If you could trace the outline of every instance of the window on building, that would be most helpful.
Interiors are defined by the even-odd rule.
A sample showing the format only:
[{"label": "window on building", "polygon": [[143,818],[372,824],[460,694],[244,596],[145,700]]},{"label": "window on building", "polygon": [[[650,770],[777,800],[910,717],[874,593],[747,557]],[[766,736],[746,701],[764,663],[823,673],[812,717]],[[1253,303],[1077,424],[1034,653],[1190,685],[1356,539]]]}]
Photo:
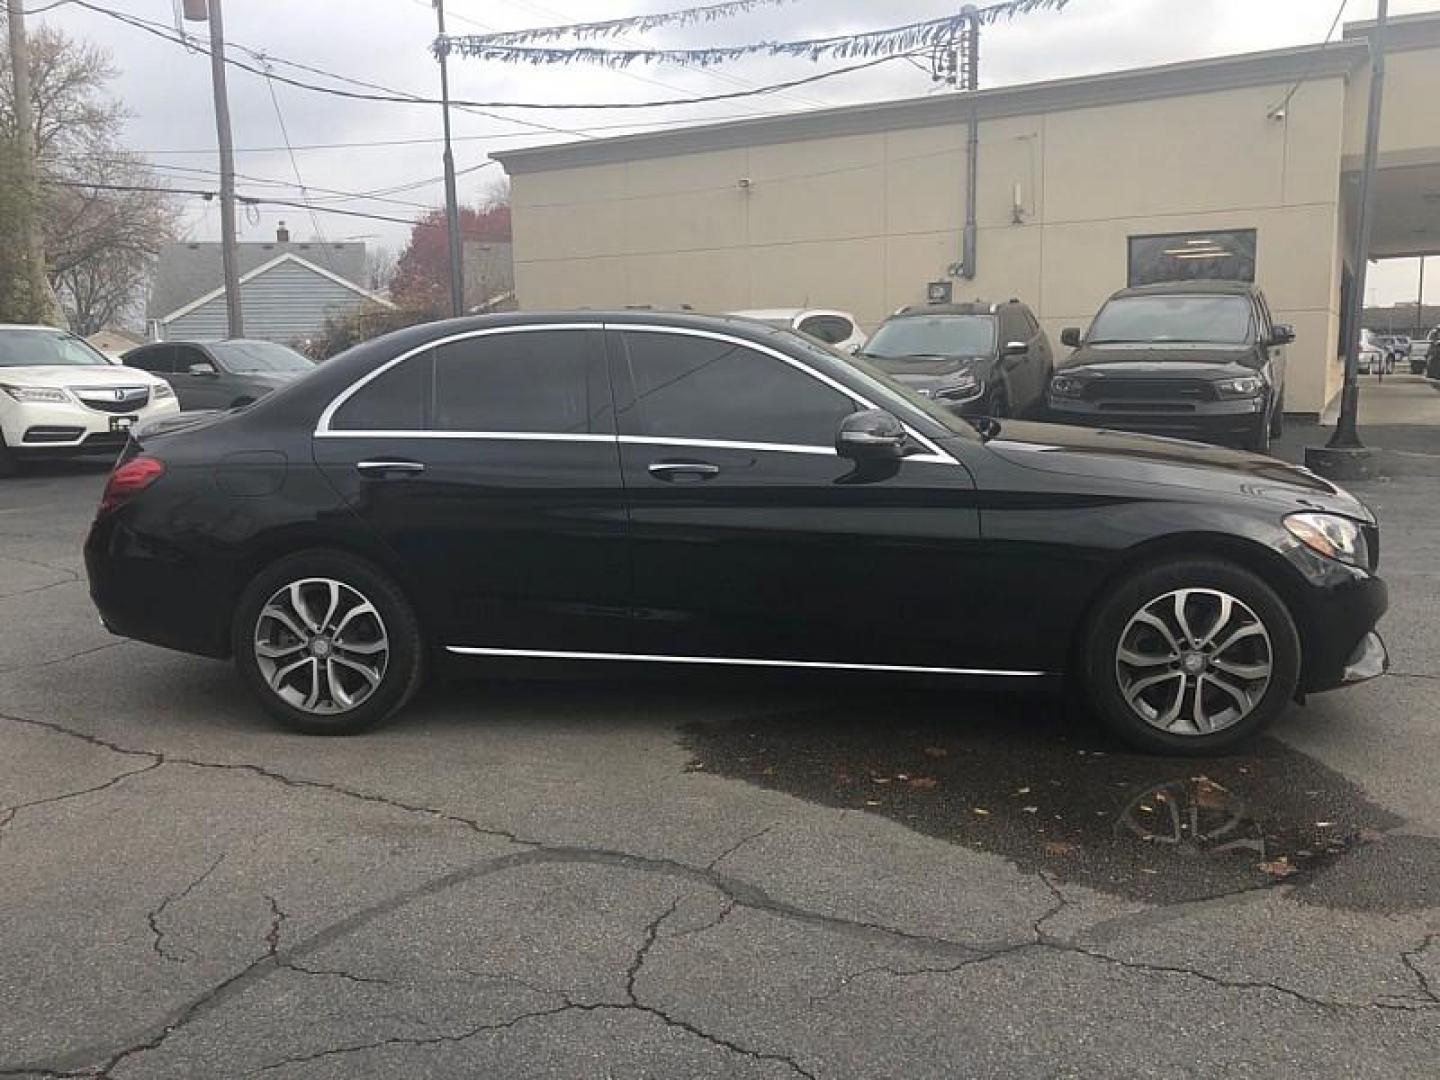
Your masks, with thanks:
[{"label": "window on building", "polygon": [[727,341],[676,334],[629,332],[623,334],[642,432],[649,436],[800,445],[833,446],[839,422],[856,408],[851,398],[779,359]]},{"label": "window on building", "polygon": [[1228,280],[1250,282],[1255,280],[1257,233],[1252,229],[1133,236],[1129,240],[1128,283],[1131,287],[1162,282],[1194,280]]}]

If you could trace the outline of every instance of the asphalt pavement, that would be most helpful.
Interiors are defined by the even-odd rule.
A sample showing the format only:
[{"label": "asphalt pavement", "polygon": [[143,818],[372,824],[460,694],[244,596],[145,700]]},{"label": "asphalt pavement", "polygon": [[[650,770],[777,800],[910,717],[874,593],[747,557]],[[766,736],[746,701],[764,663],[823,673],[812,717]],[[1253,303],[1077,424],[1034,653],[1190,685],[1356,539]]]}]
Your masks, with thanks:
[{"label": "asphalt pavement", "polygon": [[[311,739],[278,732],[248,700],[230,667],[111,638],[95,622],[78,549],[104,478],[103,466],[49,466],[0,488],[0,1077],[369,1077],[1433,1077],[1440,1069],[1440,649],[1440,478],[1414,471],[1354,488],[1379,511],[1393,608],[1382,624],[1395,664],[1388,677],[1291,708],[1269,735],[1237,756],[1201,762],[1137,756],[1105,741],[1047,697],[974,697],[906,684],[755,678],[454,684],[431,689],[394,725],[361,738]],[[1440,454],[1440,396],[1420,381],[1397,376],[1365,389],[1367,438],[1411,455]],[[1294,458],[1324,430],[1292,428],[1278,450]]]}]

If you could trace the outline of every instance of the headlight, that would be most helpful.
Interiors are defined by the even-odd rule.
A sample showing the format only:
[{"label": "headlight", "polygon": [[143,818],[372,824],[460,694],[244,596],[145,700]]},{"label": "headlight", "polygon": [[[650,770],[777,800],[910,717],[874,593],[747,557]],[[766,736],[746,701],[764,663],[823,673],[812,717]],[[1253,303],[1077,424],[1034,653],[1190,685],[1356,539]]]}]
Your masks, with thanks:
[{"label": "headlight", "polygon": [[1329,558],[1362,568],[1369,566],[1368,547],[1363,530],[1355,521],[1338,515],[1305,512],[1289,515],[1283,520],[1287,530],[1310,549]]},{"label": "headlight", "polygon": [[0,387],[15,400],[22,403],[43,403],[66,404],[70,403],[70,398],[64,390],[57,388],[29,387],[1,384]]},{"label": "headlight", "polygon": [[1081,380],[1064,376],[1057,376],[1052,378],[1050,385],[1051,392],[1057,396],[1066,397],[1080,397],[1083,391],[1083,384]]},{"label": "headlight", "polygon": [[973,373],[965,372],[956,375],[950,382],[933,389],[932,396],[938,399],[969,399],[979,395],[982,388],[980,381]]},{"label": "headlight", "polygon": [[1216,381],[1213,385],[1218,396],[1222,398],[1251,398],[1260,394],[1264,386],[1264,381],[1255,375]]},{"label": "headlight", "polygon": [[167,383],[162,383],[152,387],[152,399],[156,401],[175,397],[173,388]]}]

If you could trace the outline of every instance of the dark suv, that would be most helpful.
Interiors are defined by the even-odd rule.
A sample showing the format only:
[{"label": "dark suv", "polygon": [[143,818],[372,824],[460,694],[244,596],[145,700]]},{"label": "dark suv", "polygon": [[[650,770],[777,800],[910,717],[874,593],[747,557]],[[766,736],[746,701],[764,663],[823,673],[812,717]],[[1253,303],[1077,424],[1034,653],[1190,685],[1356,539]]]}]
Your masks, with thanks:
[{"label": "dark suv", "polygon": [[1013,299],[1000,304],[981,302],[905,307],[893,315],[876,330],[860,354],[908,387],[957,413],[969,416],[1023,416],[1040,410],[1054,364],[1049,340],[1026,304]]},{"label": "dark suv", "polygon": [[1050,380],[1048,404],[1055,419],[1065,422],[1184,437],[1266,452],[1283,424],[1285,361],[1284,346],[1295,339],[1291,326],[1273,323],[1263,293],[1253,285],[1235,282],[1190,281],[1129,288],[1115,293],[1102,307],[1082,340],[1078,327],[1064,329],[1061,342],[1075,349]]},{"label": "dark suv", "polygon": [[122,359],[124,365],[151,372],[171,384],[183,410],[227,409],[247,405],[313,369],[314,364],[303,355],[286,346],[264,340],[231,339],[211,342],[167,342],[147,344],[127,352]]}]

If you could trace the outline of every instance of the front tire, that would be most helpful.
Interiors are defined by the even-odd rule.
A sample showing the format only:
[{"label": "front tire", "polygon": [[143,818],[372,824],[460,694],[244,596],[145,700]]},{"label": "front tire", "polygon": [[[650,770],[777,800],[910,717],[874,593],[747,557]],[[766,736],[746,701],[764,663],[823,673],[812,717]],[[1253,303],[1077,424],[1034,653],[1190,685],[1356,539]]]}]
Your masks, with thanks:
[{"label": "front tire", "polygon": [[1137,748],[1159,753],[1199,756],[1223,752],[1253,736],[1275,719],[1293,697],[1299,678],[1302,648],[1294,621],[1278,594],[1248,570],[1218,559],[1196,558],[1163,562],[1137,571],[1111,589],[1087,624],[1083,668],[1087,693],[1099,717],[1116,735]]},{"label": "front tire", "polygon": [[1257,419],[1256,429],[1246,438],[1244,446],[1246,450],[1257,453],[1269,454],[1271,449],[1272,425],[1270,418],[1262,413]]},{"label": "front tire", "polygon": [[19,464],[13,453],[8,447],[2,434],[0,434],[0,479],[15,477],[19,471]]},{"label": "front tire", "polygon": [[420,685],[423,672],[423,641],[411,606],[395,583],[370,564],[343,552],[313,551],[286,557],[260,572],[246,589],[237,608],[232,631],[233,653],[241,676],[265,708],[286,727],[305,734],[350,735],[378,726],[405,705]]}]

